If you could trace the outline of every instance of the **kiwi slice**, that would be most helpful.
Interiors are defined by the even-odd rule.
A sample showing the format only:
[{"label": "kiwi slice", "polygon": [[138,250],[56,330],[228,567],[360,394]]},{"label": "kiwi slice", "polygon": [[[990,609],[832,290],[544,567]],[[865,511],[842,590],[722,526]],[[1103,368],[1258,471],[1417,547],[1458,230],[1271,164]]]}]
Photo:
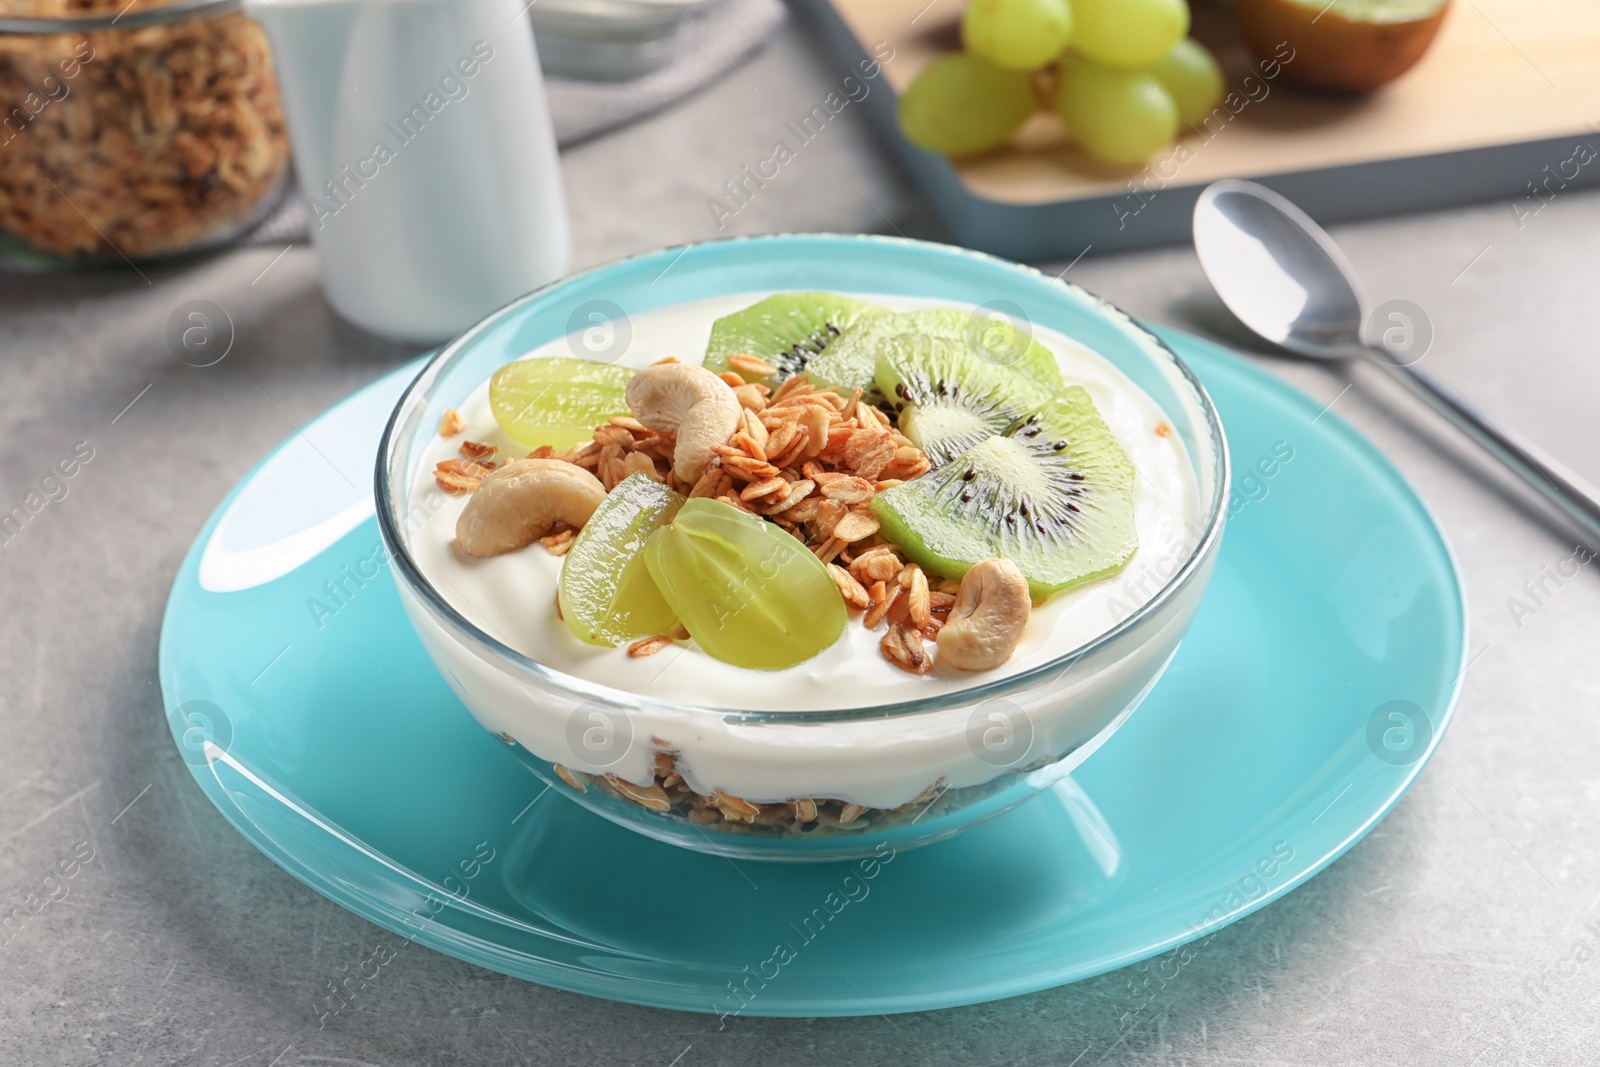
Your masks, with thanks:
[{"label": "kiwi slice", "polygon": [[884,535],[927,571],[948,578],[960,578],[975,563],[994,557],[1010,558],[1023,571],[1035,599],[1111,572],[1125,564],[1137,547],[1133,468],[1084,388],[1073,386],[1008,427],[1004,433],[987,438],[929,473],[877,494],[870,505],[881,521]]},{"label": "kiwi slice", "polygon": [[1009,372],[1036,383],[1051,396],[1065,386],[1054,352],[1006,319],[979,310],[965,311],[954,308],[936,308],[878,316],[859,324],[830,346],[826,353],[811,362],[807,369],[814,382],[849,390],[859,386],[868,390],[874,383],[878,355],[891,346],[909,339],[944,342],[969,352],[975,365]]},{"label": "kiwi slice", "polygon": [[874,383],[888,405],[897,411],[900,430],[925,452],[936,468],[989,438],[1001,434],[1038,408],[1040,388],[1027,378],[976,357],[964,342],[944,335],[903,334],[888,338],[878,348]]},{"label": "kiwi slice", "polygon": [[769,377],[744,377],[770,386],[806,369],[808,364],[860,321],[884,314],[884,309],[860,300],[826,292],[778,293],[736,313],[718,319],[713,323],[703,365],[714,372],[729,370],[728,357],[739,353],[755,356],[777,368],[776,374]]}]

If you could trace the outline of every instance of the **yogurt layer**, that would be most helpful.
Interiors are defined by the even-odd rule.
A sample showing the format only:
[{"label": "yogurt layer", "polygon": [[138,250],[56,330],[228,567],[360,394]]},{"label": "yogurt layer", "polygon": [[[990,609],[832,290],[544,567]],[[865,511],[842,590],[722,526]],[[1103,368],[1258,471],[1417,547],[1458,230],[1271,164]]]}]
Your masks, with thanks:
[{"label": "yogurt layer", "polygon": [[[1137,551],[1119,574],[1058,593],[1036,607],[1013,658],[996,670],[972,674],[946,667],[918,677],[886,661],[877,649],[883,630],[869,631],[852,617],[839,641],[814,658],[782,671],[751,670],[716,660],[689,642],[641,659],[576,640],[556,614],[555,597],[563,560],[536,546],[483,560],[467,557],[454,545],[455,525],[468,497],[442,493],[431,476],[435,462],[455,456],[463,438],[499,445],[501,456],[519,456],[528,451],[501,432],[490,411],[487,381],[456,406],[467,427],[461,436],[438,440],[418,457],[412,501],[433,514],[410,536],[410,549],[421,572],[464,617],[509,647],[548,667],[593,683],[674,703],[746,710],[830,710],[909,701],[976,686],[1041,665],[1097,638],[1141,606],[1182,563],[1192,544],[1199,506],[1196,480],[1183,445],[1155,402],[1104,358],[1060,334],[1035,327],[1035,336],[1057,354],[1066,381],[1084,387],[1134,466]],[[698,363],[714,319],[741,309],[769,294],[754,292],[692,303],[640,315],[631,322],[631,343],[619,363],[640,368],[669,355]],[[583,354],[580,343],[566,337],[528,353],[532,356]],[[852,294],[897,311],[942,303]]]}]

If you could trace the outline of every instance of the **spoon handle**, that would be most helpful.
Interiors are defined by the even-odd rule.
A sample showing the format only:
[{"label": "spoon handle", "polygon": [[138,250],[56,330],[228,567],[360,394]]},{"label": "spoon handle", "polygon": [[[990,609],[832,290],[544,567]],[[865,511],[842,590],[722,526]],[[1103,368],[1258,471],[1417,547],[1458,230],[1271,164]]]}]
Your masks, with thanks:
[{"label": "spoon handle", "polygon": [[1574,473],[1527,440],[1494,424],[1474,405],[1454,389],[1417,367],[1396,365],[1387,353],[1378,349],[1363,348],[1363,352],[1471,437],[1563,512],[1580,524],[1600,544],[1600,493]]}]

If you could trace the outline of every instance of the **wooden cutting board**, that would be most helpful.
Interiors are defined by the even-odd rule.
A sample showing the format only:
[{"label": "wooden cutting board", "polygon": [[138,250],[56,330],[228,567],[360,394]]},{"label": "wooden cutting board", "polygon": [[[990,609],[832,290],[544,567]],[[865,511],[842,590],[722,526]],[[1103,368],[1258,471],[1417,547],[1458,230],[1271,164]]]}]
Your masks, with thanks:
[{"label": "wooden cutting board", "polygon": [[1012,147],[954,163],[908,145],[893,126],[895,98],[925,62],[957,47],[962,0],[805,0],[832,47],[851,64],[893,48],[877,88],[863,100],[962,243],[1019,259],[1042,259],[1188,240],[1190,211],[1201,188],[1220,177],[1248,177],[1278,189],[1323,222],[1502,198],[1512,225],[1567,188],[1600,184],[1600,0],[1455,0],[1432,49],[1408,75],[1376,94],[1354,97],[1308,92],[1265,74],[1239,39],[1227,6],[1194,3],[1194,34],[1215,51],[1235,92],[1226,122],[1135,169],[1097,163],[1071,144],[1055,116],[1040,113],[1023,128]]}]

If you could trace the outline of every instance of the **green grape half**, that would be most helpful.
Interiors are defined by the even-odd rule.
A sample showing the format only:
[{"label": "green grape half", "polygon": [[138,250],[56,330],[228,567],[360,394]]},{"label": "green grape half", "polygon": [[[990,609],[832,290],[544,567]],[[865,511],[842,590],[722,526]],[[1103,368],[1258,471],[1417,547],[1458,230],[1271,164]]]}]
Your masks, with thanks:
[{"label": "green grape half", "polygon": [[961,24],[962,40],[969,51],[1009,70],[1033,71],[1052,63],[1063,54],[1072,35],[1073,15],[1067,0],[969,0]]},{"label": "green grape half", "polygon": [[657,587],[697,644],[712,657],[738,666],[759,669],[782,669],[805,661],[836,642],[847,620],[846,606],[824,564],[799,541],[771,523],[714,499],[692,498],[683,505],[673,522],[652,534],[644,549],[644,560]]},{"label": "green grape half", "polygon": [[1198,124],[1216,108],[1224,96],[1225,80],[1221,68],[1208,50],[1192,38],[1184,38],[1168,54],[1147,68],[1146,72],[1169,92],[1178,110],[1179,122],[1185,124]]},{"label": "green grape half", "polygon": [[1006,70],[980,57],[964,54],[939,57],[918,73],[898,102],[898,120],[908,140],[926,149],[952,156],[969,155],[995,148],[1006,142],[1037,107],[1030,73]]},{"label": "green grape half", "polygon": [[607,494],[578,535],[563,560],[558,592],[562,619],[574,635],[585,642],[611,647],[641,637],[669,633],[677,626],[677,616],[657,588],[641,555],[649,537],[675,517],[686,498],[643,473],[629,475]]},{"label": "green grape half", "polygon": [[624,393],[633,370],[570,357],[519,359],[500,368],[491,379],[489,389],[491,409],[498,424],[513,439],[527,446],[549,445],[559,450],[590,439],[595,428],[612,416],[628,414]]},{"label": "green grape half", "polygon": [[1104,65],[1128,68],[1141,68],[1158,60],[1169,52],[1188,32],[1190,21],[1189,10],[1185,0],[1072,0],[1075,16],[1071,47],[1084,56]]},{"label": "green grape half", "polygon": [[1136,71],[1112,68],[1081,60],[1069,63],[1063,71],[1057,93],[1057,107],[1069,135],[1095,156],[1118,164],[1137,164],[1173,142],[1178,128],[1178,109],[1165,88]]}]

